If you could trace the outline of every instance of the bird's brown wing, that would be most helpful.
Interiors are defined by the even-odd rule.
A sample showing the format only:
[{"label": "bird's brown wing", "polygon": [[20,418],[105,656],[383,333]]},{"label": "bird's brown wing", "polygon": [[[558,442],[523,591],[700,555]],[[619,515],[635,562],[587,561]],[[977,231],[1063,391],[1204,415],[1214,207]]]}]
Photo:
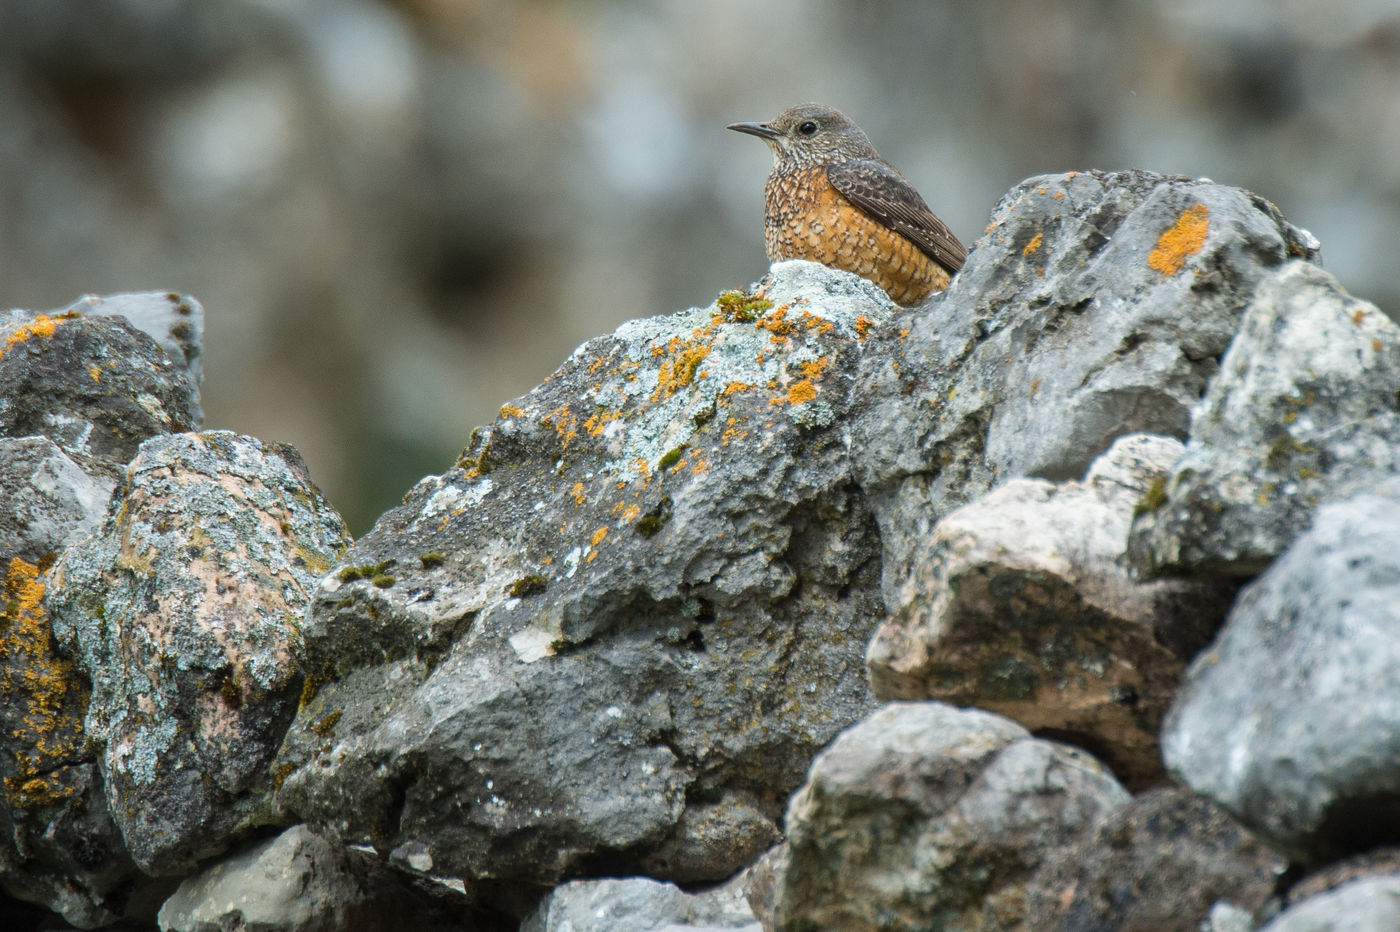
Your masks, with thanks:
[{"label": "bird's brown wing", "polygon": [[900,233],[917,245],[919,249],[951,273],[957,272],[962,266],[967,250],[946,225],[935,216],[913,186],[894,168],[883,161],[871,159],[855,159],[828,168],[828,179],[837,191],[870,216]]}]

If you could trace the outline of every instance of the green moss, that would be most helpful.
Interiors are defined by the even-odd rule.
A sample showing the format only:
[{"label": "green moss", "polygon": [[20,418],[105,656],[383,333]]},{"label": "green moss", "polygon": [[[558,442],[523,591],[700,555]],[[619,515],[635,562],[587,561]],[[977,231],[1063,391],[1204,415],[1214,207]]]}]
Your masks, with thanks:
[{"label": "green moss", "polygon": [[763,313],[774,306],[772,301],[736,290],[722,292],[716,299],[719,317],[726,321],[735,322],[753,322]]},{"label": "green moss", "polygon": [[522,598],[543,593],[547,588],[547,579],[537,574],[529,574],[514,581],[507,589],[508,594],[514,598]]},{"label": "green moss", "polygon": [[236,710],[241,708],[243,697],[234,675],[231,673],[224,678],[220,688],[220,694],[225,705],[230,709]]},{"label": "green moss", "polygon": [[1167,499],[1166,490],[1167,480],[1166,475],[1156,477],[1151,481],[1134,508],[1133,515],[1135,517],[1141,514],[1155,512],[1165,504]]},{"label": "green moss", "polygon": [[375,586],[382,589],[391,587],[395,584],[397,580],[395,576],[387,574],[380,574],[371,578],[371,583]]},{"label": "green moss", "polygon": [[668,496],[661,500],[656,507],[638,519],[633,526],[637,533],[646,538],[650,538],[660,531],[670,520],[672,511],[672,499]]},{"label": "green moss", "polygon": [[428,552],[430,553],[420,554],[418,558],[423,569],[431,569],[439,567],[443,565],[445,561],[444,555],[437,552]]},{"label": "green moss", "polygon": [[665,470],[675,465],[681,458],[686,448],[687,444],[682,444],[664,454],[658,462],[658,470]]},{"label": "green moss", "polygon": [[376,585],[381,585],[376,580],[381,577],[390,579],[389,585],[393,584],[393,577],[386,577],[386,571],[397,563],[396,559],[390,558],[380,563],[371,565],[348,566],[341,569],[337,574],[337,578],[343,583],[348,583],[363,579],[371,580]]}]

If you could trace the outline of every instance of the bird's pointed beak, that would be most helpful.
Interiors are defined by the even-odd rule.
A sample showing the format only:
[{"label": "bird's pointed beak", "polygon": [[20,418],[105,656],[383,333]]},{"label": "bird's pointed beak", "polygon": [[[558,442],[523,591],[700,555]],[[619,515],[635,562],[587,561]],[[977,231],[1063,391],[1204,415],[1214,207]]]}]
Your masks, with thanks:
[{"label": "bird's pointed beak", "polygon": [[781,134],[765,123],[757,122],[739,122],[728,125],[727,129],[742,133],[756,136],[766,141],[776,140]]}]

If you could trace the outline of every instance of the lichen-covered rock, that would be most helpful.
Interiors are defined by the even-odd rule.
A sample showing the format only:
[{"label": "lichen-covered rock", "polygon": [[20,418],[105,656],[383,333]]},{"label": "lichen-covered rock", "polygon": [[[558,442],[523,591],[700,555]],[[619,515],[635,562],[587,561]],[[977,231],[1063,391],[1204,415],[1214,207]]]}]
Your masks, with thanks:
[{"label": "lichen-covered rock", "polygon": [[890,703],[842,734],[815,759],[805,785],[791,800],[787,816],[788,849],[775,866],[772,927],[779,932],[815,930],[874,932],[1039,929],[1026,886],[1058,851],[1090,833],[1097,821],[1130,799],[1125,790],[1093,759],[1066,746],[1033,738],[1016,723],[981,710],[957,710],[942,703]]},{"label": "lichen-covered rock", "polygon": [[1156,735],[1186,664],[1209,640],[1227,610],[1235,586],[1208,581],[1135,579],[1124,556],[1133,510],[1154,482],[1160,482],[1183,448],[1175,439],[1138,434],[1121,439],[1092,465],[1084,482],[1014,479],[941,519],[915,559],[912,574],[899,590],[892,616],[878,628],[867,655],[872,685],[877,699],[934,699],[996,711],[1028,727],[1091,749],[1132,787],[1163,777]]},{"label": "lichen-covered rock", "polygon": [[1261,928],[1258,932],[1391,932],[1400,927],[1400,875],[1393,874],[1356,880],[1292,906]]},{"label": "lichen-covered rock", "polygon": [[119,316],[90,316],[73,311],[49,315],[11,310],[0,314],[0,437],[47,436],[86,469],[117,474],[147,438],[164,433],[197,429],[200,417],[195,386],[182,367],[177,367],[152,338]]},{"label": "lichen-covered rock", "polygon": [[391,932],[410,928],[419,932],[513,932],[515,924],[474,907],[460,892],[397,872],[372,855],[342,847],[309,831],[305,826],[294,826],[276,837],[255,844],[208,867],[185,880],[160,908],[158,920],[161,932],[223,932],[232,928],[269,932]]},{"label": "lichen-covered rock", "polygon": [[574,881],[555,888],[520,928],[520,932],[581,932],[592,929],[614,932],[719,932],[726,929],[744,932],[763,932],[744,898],[738,881],[703,892],[687,893],[674,885],[640,877]]},{"label": "lichen-covered rock", "polygon": [[299,817],[386,850],[421,843],[439,870],[472,877],[548,883],[594,873],[638,873],[681,881],[723,880],[776,840],[783,804],[819,747],[874,706],[862,671],[865,645],[882,609],[878,590],[879,544],[873,519],[850,474],[848,444],[840,428],[857,359],[892,307],[879,289],[855,277],[804,262],[778,263],[761,299],[728,293],[714,306],[628,324],[581,347],[561,369],[476,434],[457,469],[424,480],[357,545],[318,589],[305,628],[307,658],[324,683],[294,722],[279,764],[279,804]]},{"label": "lichen-covered rock", "polygon": [[76,313],[97,316],[119,316],[154,339],[178,369],[183,370],[191,389],[195,415],[194,427],[198,426],[202,416],[199,410],[200,389],[203,378],[202,358],[203,350],[204,311],[201,303],[191,296],[172,292],[135,292],[104,295],[87,295],[55,314]]},{"label": "lichen-covered rock", "polygon": [[94,927],[122,917],[124,908],[122,885],[137,872],[106,809],[101,779],[85,740],[84,721],[89,699],[89,683],[71,660],[57,652],[44,603],[47,565],[12,556],[6,565],[0,619],[0,774],[3,778],[3,804],[0,809],[0,882],[8,893],[31,902],[41,903],[80,927]]},{"label": "lichen-covered rock", "polygon": [[862,362],[858,391],[868,403],[852,428],[858,475],[872,499],[883,534],[887,590],[899,587],[935,521],[1000,481],[1024,475],[1052,480],[1077,479],[1119,435],[1142,431],[1185,439],[1191,408],[1203,394],[1258,282],[1292,255],[1310,256],[1317,244],[1311,236],[1288,225],[1272,205],[1238,188],[1144,172],[1072,172],[1028,179],[1007,193],[950,289],[914,310],[897,312],[892,325],[875,334]]},{"label": "lichen-covered rock", "polygon": [[1164,726],[1162,744],[1166,764],[1193,790],[1219,803],[1260,834],[1306,862],[1400,841],[1400,592],[1400,479],[1391,479],[1369,493],[1319,508],[1311,528],[1241,593],[1218,639],[1194,661]]},{"label": "lichen-covered rock", "polygon": [[146,442],[124,476],[120,507],[92,539],[65,552],[50,574],[47,598],[55,634],[93,683],[85,733],[99,750],[107,800],[127,846],[138,866],[152,875],[176,871],[225,846],[233,832],[271,819],[267,766],[297,705],[303,677],[298,661],[300,616],[315,582],[349,541],[339,517],[321,498],[294,451],[225,432],[162,436]]},{"label": "lichen-covered rock", "polygon": [[1152,569],[1207,571],[1247,576],[1257,573],[1306,527],[1316,505],[1371,487],[1379,477],[1400,471],[1400,328],[1375,306],[1348,295],[1328,273],[1306,262],[1293,262],[1264,278],[1191,426],[1186,453],[1173,469],[1157,507],[1143,511],[1134,527],[1133,552],[1141,564]]},{"label": "lichen-covered rock", "polygon": [[1053,856],[1032,885],[1036,917],[1027,930],[1077,932],[1198,932],[1223,902],[1246,915],[1257,913],[1274,893],[1279,879],[1287,867],[1285,859],[1216,807],[1185,789],[1176,787],[1146,792],[1108,815],[1085,839]]}]

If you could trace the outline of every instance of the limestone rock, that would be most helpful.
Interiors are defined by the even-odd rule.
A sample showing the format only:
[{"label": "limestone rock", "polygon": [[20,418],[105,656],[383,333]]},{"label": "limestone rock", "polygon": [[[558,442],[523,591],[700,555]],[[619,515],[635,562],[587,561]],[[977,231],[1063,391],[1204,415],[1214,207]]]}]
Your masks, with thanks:
[{"label": "limestone rock", "polygon": [[271,819],[267,766],[294,711],[302,685],[299,621],[311,588],[348,541],[342,522],[311,484],[295,451],[224,432],[162,436],[146,442],[124,477],[121,507],[92,539],[65,552],[50,575],[47,599],[55,635],[91,680],[93,693],[86,714],[86,736],[98,746],[109,807],[137,864],[151,875],[176,871],[225,846],[233,832]]},{"label": "limestone rock", "polygon": [[1026,912],[1029,897],[1025,886],[1056,852],[1090,833],[1097,821],[1128,800],[1128,794],[1090,757],[1065,746],[1033,738],[1018,724],[984,711],[955,709],[940,703],[893,702],[838,737],[814,762],[805,785],[793,798],[787,814],[788,851],[775,868],[773,928],[781,932],[808,930],[993,930],[1037,927]]},{"label": "limestone rock", "polygon": [[739,883],[733,882],[701,893],[686,893],[673,884],[636,877],[573,881],[557,887],[520,928],[520,932],[580,932],[591,929],[613,932],[717,932],[721,930],[762,931],[745,899]]},{"label": "limestone rock", "polygon": [[1218,802],[1256,831],[1306,862],[1400,841],[1400,628],[1400,480],[1391,479],[1372,492],[1319,508],[1312,527],[1242,592],[1218,639],[1194,661],[1162,732],[1166,764],[1195,791]]},{"label": "limestone rock", "polygon": [[869,282],[808,263],[778,263],[760,301],[730,293],[714,306],[622,325],[616,333],[584,344],[547,382],[503,409],[496,423],[477,433],[457,468],[424,480],[347,554],[316,592],[305,630],[308,661],[326,680],[290,730],[278,770],[285,775],[278,803],[301,818],[385,850],[418,841],[442,870],[464,876],[544,883],[601,872],[697,882],[724,880],[776,841],[783,803],[819,747],[874,706],[863,674],[863,650],[882,608],[878,590],[879,546],[873,519],[850,474],[848,448],[839,426],[864,340],[889,316],[889,301]]},{"label": "limestone rock", "polygon": [[47,436],[0,438],[0,554],[8,559],[18,557],[32,563],[49,560],[69,545],[92,533],[106,516],[111,493],[116,484],[114,479],[101,473],[85,471]]},{"label": "limestone rock", "polygon": [[198,426],[201,420],[198,409],[203,373],[202,363],[203,347],[204,311],[201,303],[191,296],[170,292],[135,292],[104,295],[87,295],[55,314],[74,313],[98,316],[119,316],[152,338],[163,350],[176,367],[184,371],[191,390],[196,413],[194,425]]},{"label": "limestone rock", "polygon": [[892,325],[875,333],[862,362],[858,390],[867,403],[852,426],[858,476],[872,499],[883,532],[886,591],[899,589],[934,522],[998,482],[1017,477],[1076,480],[1120,435],[1143,431],[1185,439],[1191,410],[1208,385],[1257,283],[1292,255],[1311,256],[1317,242],[1288,224],[1272,205],[1238,188],[1144,172],[1072,172],[1027,179],[1005,195],[951,288],[912,311],[897,311]]},{"label": "limestone rock", "polygon": [[1234,592],[1233,585],[1177,579],[1138,581],[1125,560],[1127,535],[1134,509],[1154,482],[1160,482],[1183,448],[1172,438],[1136,435],[1122,438],[1093,464],[1084,482],[1014,479],[944,517],[914,560],[913,573],[899,591],[892,616],[878,628],[867,655],[873,689],[878,699],[934,699],[996,711],[1032,729],[1092,750],[1132,787],[1163,777],[1156,734],[1187,662],[1213,636]]},{"label": "limestone rock", "polygon": [[1288,909],[1261,928],[1258,932],[1391,932],[1400,926],[1400,875],[1386,875],[1355,880],[1336,889],[1308,899]]},{"label": "limestone rock", "polygon": [[0,437],[47,436],[83,467],[115,475],[135,454],[141,441],[158,434],[198,429],[199,409],[193,384],[150,337],[120,317],[83,315],[79,313],[35,314],[25,311],[0,312]]},{"label": "limestone rock", "polygon": [[1373,305],[1349,296],[1328,273],[1308,263],[1293,262],[1264,278],[1192,424],[1187,451],[1171,473],[1159,506],[1140,515],[1134,529],[1133,551],[1144,567],[1254,575],[1306,527],[1316,506],[1368,488],[1380,477],[1400,470],[1400,328]]},{"label": "limestone rock", "polygon": [[423,932],[504,932],[515,929],[504,917],[487,914],[472,906],[462,894],[397,872],[369,854],[344,848],[310,832],[305,826],[294,826],[276,837],[255,844],[208,867],[185,880],[158,911],[160,932],[222,932],[229,929],[261,930],[265,932],[391,932],[409,928]]},{"label": "limestone rock", "polygon": [[1037,903],[1036,919],[1028,929],[1073,932],[1196,932],[1215,915],[1228,913],[1220,904],[1226,904],[1246,917],[1259,911],[1270,898],[1287,865],[1284,859],[1215,806],[1181,787],[1146,792],[1108,815],[1087,838],[1057,854],[1031,886]]}]

